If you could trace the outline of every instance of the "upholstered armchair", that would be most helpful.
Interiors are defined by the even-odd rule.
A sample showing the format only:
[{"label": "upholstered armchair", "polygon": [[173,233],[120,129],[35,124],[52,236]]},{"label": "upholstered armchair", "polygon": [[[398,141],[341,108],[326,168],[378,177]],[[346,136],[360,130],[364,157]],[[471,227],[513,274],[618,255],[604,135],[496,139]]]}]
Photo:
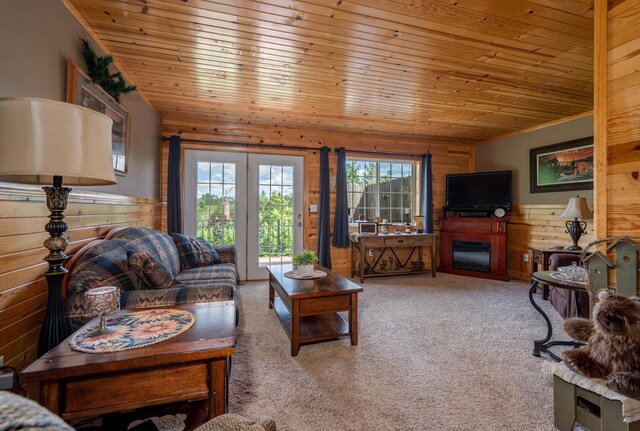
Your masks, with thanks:
[{"label": "upholstered armchair", "polygon": [[[549,285],[550,301],[554,307],[563,318],[574,317],[589,317],[589,298],[587,292],[577,292],[567,289],[557,288]],[[549,261],[549,271],[555,271],[558,267],[569,266],[574,262],[579,262],[579,255],[562,253],[557,253],[550,256]]]}]

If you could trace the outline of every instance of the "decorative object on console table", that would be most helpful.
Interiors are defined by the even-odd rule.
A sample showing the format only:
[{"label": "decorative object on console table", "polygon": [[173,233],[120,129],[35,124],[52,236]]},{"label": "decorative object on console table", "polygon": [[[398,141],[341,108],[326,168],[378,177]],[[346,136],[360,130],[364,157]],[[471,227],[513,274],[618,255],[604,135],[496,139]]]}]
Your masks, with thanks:
[{"label": "decorative object on console table", "polygon": [[46,194],[50,221],[44,226],[50,237],[43,243],[50,253],[44,259],[50,264],[44,274],[48,287],[48,299],[45,317],[38,344],[38,357],[42,355],[58,344],[70,334],[64,314],[61,289],[62,281],[67,271],[62,265],[68,257],[63,253],[69,241],[63,236],[67,229],[63,214],[71,188],[63,186],[63,181],[73,185],[104,185],[116,183],[111,161],[111,134],[112,122],[110,118],[95,111],[75,105],[50,100],[29,98],[0,98],[0,181],[36,184],[53,184],[53,187],[43,187]]},{"label": "decorative object on console table", "polygon": [[417,233],[423,233],[424,225],[424,216],[420,215],[415,215],[414,218],[414,222],[415,228]]},{"label": "decorative object on console table", "polygon": [[578,196],[574,198],[571,198],[566,209],[560,216],[564,218],[573,218],[574,220],[566,222],[566,234],[568,232],[574,244],[567,248],[570,251],[581,250],[581,248],[578,244],[580,237],[586,233],[587,222],[583,221],[579,221],[579,219],[590,218],[594,215],[589,208],[587,203],[586,198]]},{"label": "decorative object on console table", "polygon": [[89,337],[96,337],[113,333],[116,329],[107,325],[106,317],[108,314],[116,312],[120,310],[120,296],[119,289],[114,286],[103,286],[87,290],[89,291],[85,292],[87,313],[90,317],[100,317],[100,325],[96,330],[88,334]]}]

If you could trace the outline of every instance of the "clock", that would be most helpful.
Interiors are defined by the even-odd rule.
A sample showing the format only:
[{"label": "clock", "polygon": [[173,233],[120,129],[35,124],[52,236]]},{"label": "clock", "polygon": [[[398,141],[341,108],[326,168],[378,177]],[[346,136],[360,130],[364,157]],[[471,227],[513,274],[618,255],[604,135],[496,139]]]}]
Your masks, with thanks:
[{"label": "clock", "polygon": [[494,215],[497,217],[504,217],[505,215],[506,214],[504,209],[502,208],[497,208],[496,210],[495,208]]}]

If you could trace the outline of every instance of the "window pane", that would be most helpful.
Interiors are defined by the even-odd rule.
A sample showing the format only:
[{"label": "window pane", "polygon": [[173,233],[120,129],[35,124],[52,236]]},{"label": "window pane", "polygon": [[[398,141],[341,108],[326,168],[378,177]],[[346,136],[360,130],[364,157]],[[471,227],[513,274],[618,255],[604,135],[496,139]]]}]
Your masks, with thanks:
[{"label": "window pane", "polygon": [[398,208],[394,208],[393,210],[392,208],[391,216],[392,222],[396,223],[400,223],[405,221],[403,218],[403,210],[402,210]]},{"label": "window pane", "polygon": [[197,181],[200,182],[209,182],[209,163],[207,162],[198,162],[197,165]]},{"label": "window pane", "polygon": [[225,163],[224,166],[224,182],[227,183],[231,183],[235,184],[236,180],[235,179],[235,171],[236,165],[234,164]]},{"label": "window pane", "polygon": [[282,184],[282,166],[271,166],[271,183],[274,184]]},{"label": "window pane", "polygon": [[283,169],[283,185],[293,186],[293,167],[291,166],[284,166]]},{"label": "window pane", "polygon": [[223,164],[221,163],[211,163],[211,182],[214,183],[222,183],[223,178]]},{"label": "window pane", "polygon": [[380,191],[381,193],[385,192],[387,193],[391,191],[391,179],[389,178],[385,178],[381,177],[380,180]]},{"label": "window pane", "polygon": [[268,185],[270,182],[270,167],[265,165],[260,165],[259,168],[259,184],[262,185]]},{"label": "window pane", "polygon": [[402,177],[402,164],[397,163],[393,163],[391,164],[392,176],[396,178],[398,177]]},{"label": "window pane", "polygon": [[368,220],[372,220],[376,216],[397,223],[402,223],[406,222],[405,209],[412,208],[412,197],[414,192],[413,163],[367,160],[347,160],[346,166],[347,174],[348,204],[350,211],[350,221],[358,221],[361,214]]},{"label": "window pane", "polygon": [[392,172],[390,163],[380,163],[380,177],[390,177]]}]

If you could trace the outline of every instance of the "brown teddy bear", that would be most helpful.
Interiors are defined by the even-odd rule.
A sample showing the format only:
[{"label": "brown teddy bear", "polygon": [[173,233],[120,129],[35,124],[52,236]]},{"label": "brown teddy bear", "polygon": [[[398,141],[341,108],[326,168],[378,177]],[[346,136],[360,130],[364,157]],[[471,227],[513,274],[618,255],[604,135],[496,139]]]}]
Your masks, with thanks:
[{"label": "brown teddy bear", "polygon": [[593,312],[593,320],[581,318],[571,318],[564,321],[564,329],[574,340],[586,342],[586,346],[562,352],[565,364],[574,371],[588,377],[606,379],[608,387],[620,393],[633,398],[640,399],[640,299],[625,297],[604,292],[599,295],[600,300],[595,306]]}]

